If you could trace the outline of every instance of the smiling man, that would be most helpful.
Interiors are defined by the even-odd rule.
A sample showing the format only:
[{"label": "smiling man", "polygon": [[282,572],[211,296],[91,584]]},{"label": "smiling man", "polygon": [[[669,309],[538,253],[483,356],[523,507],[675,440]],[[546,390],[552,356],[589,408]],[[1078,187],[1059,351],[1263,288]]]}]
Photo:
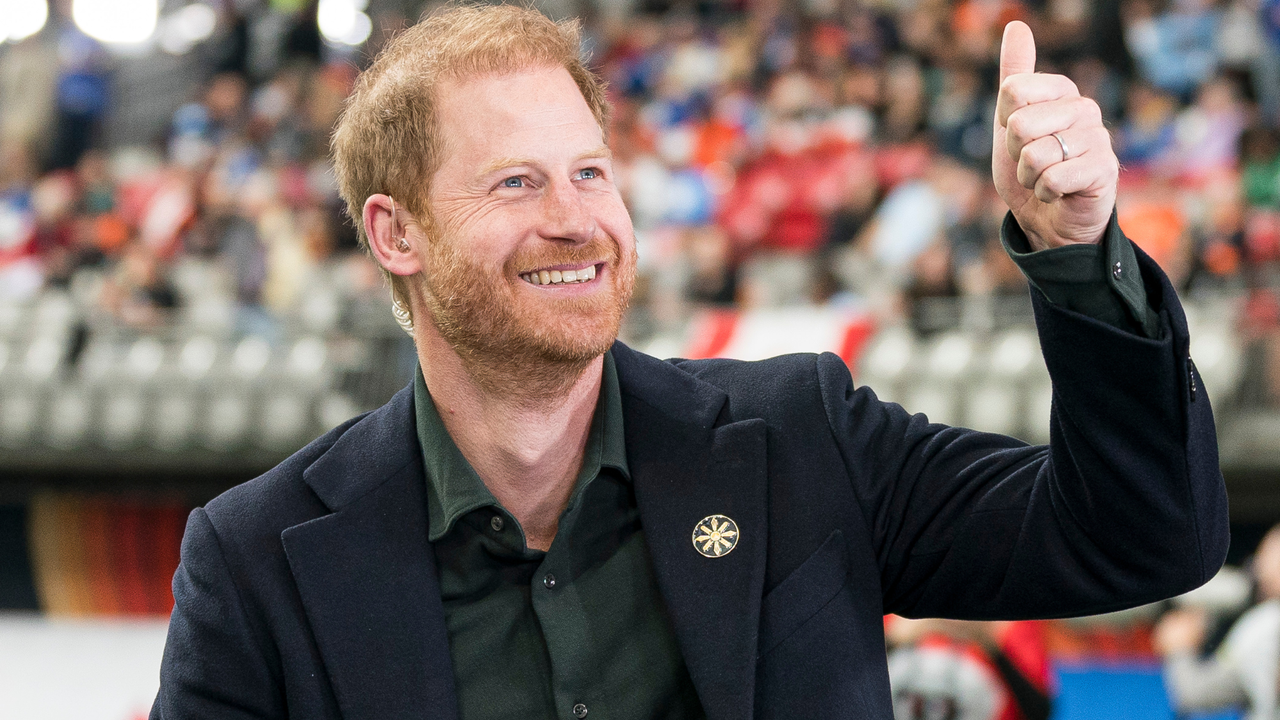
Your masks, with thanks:
[{"label": "smiling man", "polygon": [[1050,446],[1033,448],[1013,439],[936,425],[853,385],[847,367],[835,356],[790,356],[757,363],[658,361],[615,342],[635,275],[635,237],[610,164],[604,89],[579,60],[577,25],[553,23],[530,9],[451,8],[400,34],[361,77],[334,136],[341,188],[369,250],[391,281],[397,316],[414,336],[421,372],[384,407],[336,428],[265,475],[192,512],[174,585],[175,605],[153,718],[892,718],[881,617],[885,613],[970,619],[1011,619],[1105,612],[1180,593],[1209,579],[1222,562],[1227,544],[1226,504],[1209,405],[1189,359],[1185,319],[1165,275],[1125,239],[1114,219],[1117,164],[1097,108],[1065,77],[1034,74],[1034,40],[1021,22],[1005,29],[992,165],[994,181],[1010,209],[1002,239],[1032,283],[1037,322],[1055,389]]}]

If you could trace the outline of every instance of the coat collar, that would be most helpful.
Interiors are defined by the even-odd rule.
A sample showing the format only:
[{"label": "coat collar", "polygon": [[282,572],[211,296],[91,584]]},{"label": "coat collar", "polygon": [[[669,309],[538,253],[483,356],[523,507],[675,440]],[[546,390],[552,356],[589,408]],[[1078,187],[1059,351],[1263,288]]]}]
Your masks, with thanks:
[{"label": "coat collar", "polygon": [[424,478],[412,415],[412,392],[406,388],[387,404],[350,427],[332,447],[305,471],[302,478],[333,513],[287,529],[282,536],[287,558],[343,717],[349,720],[400,717],[457,718],[456,698],[435,559],[427,539]]},{"label": "coat collar", "polygon": [[[434,554],[428,542],[424,476],[415,431],[411,386],[351,427],[302,476],[331,513],[284,531],[286,555],[344,718],[421,717],[454,718],[458,712]],[[655,573],[692,680],[709,720],[746,720],[752,714],[756,650],[767,538],[765,424],[759,419],[728,423],[728,395],[674,366],[636,352],[618,342],[613,349],[621,389],[628,461]],[[696,523],[715,513],[733,518],[741,533],[734,551],[720,558],[703,558],[691,543]]]},{"label": "coat collar", "polygon": [[[755,664],[767,542],[766,481],[766,430],[764,420],[754,419],[728,423],[728,395],[672,365],[635,352],[618,343],[614,349],[622,392],[628,455],[646,539],[662,595],[666,601],[679,645],[707,716],[712,720],[744,720],[751,717],[754,700]],[[737,523],[740,533],[736,547],[724,557],[706,558],[697,552],[692,542],[696,524],[709,515],[726,515]]]}]

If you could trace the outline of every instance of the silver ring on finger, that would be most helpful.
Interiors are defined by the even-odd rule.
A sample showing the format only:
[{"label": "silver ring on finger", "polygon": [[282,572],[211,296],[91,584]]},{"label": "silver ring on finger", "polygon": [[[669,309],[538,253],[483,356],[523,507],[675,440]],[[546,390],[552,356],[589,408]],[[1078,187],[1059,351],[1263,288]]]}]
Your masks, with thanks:
[{"label": "silver ring on finger", "polygon": [[1069,152],[1068,147],[1060,136],[1060,134],[1055,132],[1050,134],[1056,139],[1060,146],[1062,151],[1062,160],[1065,161],[1069,158]]}]

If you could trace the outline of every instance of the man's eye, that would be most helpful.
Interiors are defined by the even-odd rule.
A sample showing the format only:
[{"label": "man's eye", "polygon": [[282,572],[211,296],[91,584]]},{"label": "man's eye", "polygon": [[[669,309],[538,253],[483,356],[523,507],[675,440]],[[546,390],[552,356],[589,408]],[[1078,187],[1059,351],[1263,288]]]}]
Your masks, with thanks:
[{"label": "man's eye", "polygon": [[600,173],[596,168],[587,168],[580,171],[579,174],[580,178],[586,180],[598,178]]},{"label": "man's eye", "polygon": [[503,186],[509,188],[520,188],[524,186],[522,178],[518,177],[511,177],[503,180]]}]

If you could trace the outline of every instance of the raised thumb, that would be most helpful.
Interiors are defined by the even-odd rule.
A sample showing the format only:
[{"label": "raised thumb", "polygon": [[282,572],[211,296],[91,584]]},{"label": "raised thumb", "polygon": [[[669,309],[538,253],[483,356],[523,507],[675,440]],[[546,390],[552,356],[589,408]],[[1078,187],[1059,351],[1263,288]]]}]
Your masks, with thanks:
[{"label": "raised thumb", "polygon": [[1002,40],[1000,59],[1000,78],[1001,84],[1010,75],[1035,72],[1036,50],[1033,35],[1029,27],[1021,21],[1012,21],[1006,25]]}]

